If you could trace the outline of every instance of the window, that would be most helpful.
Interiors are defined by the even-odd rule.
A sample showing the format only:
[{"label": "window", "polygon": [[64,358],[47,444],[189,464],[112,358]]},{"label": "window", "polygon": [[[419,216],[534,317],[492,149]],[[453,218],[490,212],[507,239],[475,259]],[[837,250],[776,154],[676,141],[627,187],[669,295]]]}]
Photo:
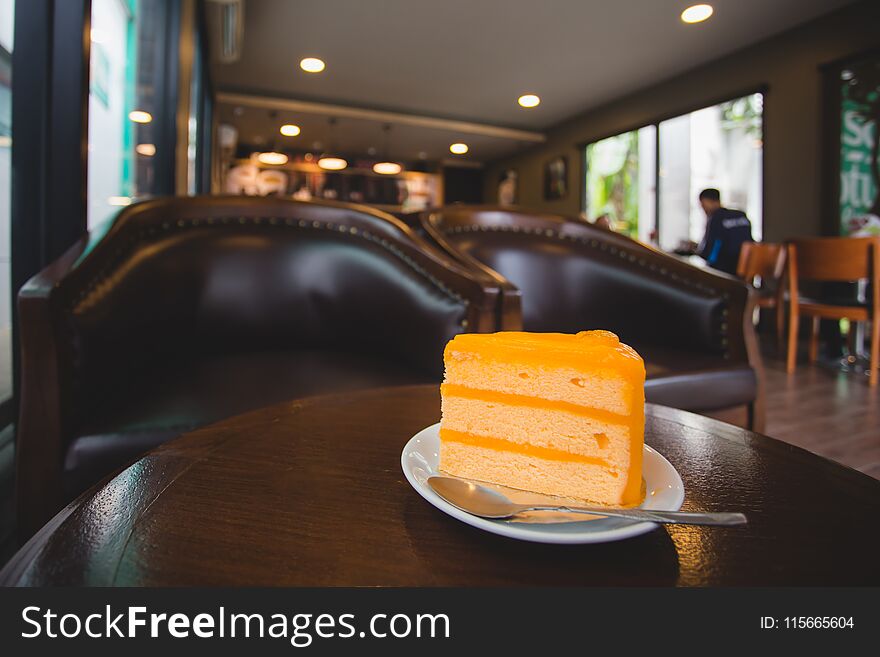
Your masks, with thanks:
[{"label": "window", "polygon": [[704,233],[706,220],[696,196],[706,187],[719,188],[725,206],[744,210],[751,220],[753,237],[760,240],[762,232],[762,204],[763,156],[762,126],[763,94],[756,93],[695,111],[589,144],[586,148],[586,177],[585,214],[591,221],[606,213],[613,228],[645,241],[657,242],[664,250],[674,250],[684,241],[699,242]]},{"label": "window", "polygon": [[93,0],[91,19],[91,45],[88,142],[88,226],[92,228],[108,219],[120,206],[129,203],[132,195],[130,175],[130,149],[133,130],[129,124],[128,113],[132,111],[131,82],[128,77],[128,64],[131,54],[129,41],[133,16],[128,3],[122,0]]},{"label": "window", "polygon": [[744,210],[751,220],[753,238],[760,241],[762,230],[762,93],[748,96],[695,111],[660,123],[659,183],[660,217],[659,245],[666,250],[673,250],[683,241],[699,242],[704,235],[706,218],[697,200],[698,193],[709,186],[719,189],[724,206]]},{"label": "window", "polygon": [[91,12],[91,34],[88,145],[88,225],[91,229],[113,218],[121,207],[154,192],[154,162],[159,154],[154,120],[159,112],[156,86],[161,74],[157,50],[163,48],[164,18],[160,0],[93,0]]},{"label": "window", "polygon": [[602,216],[606,216],[614,229],[647,242],[655,226],[656,160],[656,126],[650,125],[638,130],[624,133],[601,140],[586,147],[586,215],[593,221]]},{"label": "window", "polygon": [[11,254],[10,243],[11,229],[10,214],[12,127],[11,123],[12,99],[11,87],[14,13],[14,2],[10,0],[0,0],[0,402],[9,399],[13,393],[12,374],[12,318],[12,292],[10,258]]}]

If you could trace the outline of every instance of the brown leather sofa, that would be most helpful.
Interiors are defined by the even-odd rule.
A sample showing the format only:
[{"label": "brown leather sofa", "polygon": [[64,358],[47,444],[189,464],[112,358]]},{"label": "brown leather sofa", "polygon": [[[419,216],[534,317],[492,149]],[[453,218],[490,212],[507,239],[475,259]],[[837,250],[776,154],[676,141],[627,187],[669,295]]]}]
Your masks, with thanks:
[{"label": "brown leather sofa", "polygon": [[480,267],[497,281],[503,292],[500,323],[510,326],[521,314],[524,330],[570,332],[598,328],[612,330],[644,356],[647,370],[646,395],[648,401],[722,418],[760,431],[763,427],[763,372],[752,322],[753,303],[748,286],[733,277],[697,267],[627,237],[579,220],[560,216],[489,206],[454,205],[422,214],[423,231],[435,244],[470,267]]},{"label": "brown leather sofa", "polygon": [[17,447],[17,493],[20,525],[26,537],[79,491],[145,451],[185,431],[254,408],[297,397],[349,389],[438,381],[442,378],[442,349],[459,331],[494,331],[499,291],[495,280],[438,252],[397,219],[362,206],[234,197],[158,199],[126,207],[103,237],[86,238],[23,287],[19,295],[22,367],[22,388]]}]

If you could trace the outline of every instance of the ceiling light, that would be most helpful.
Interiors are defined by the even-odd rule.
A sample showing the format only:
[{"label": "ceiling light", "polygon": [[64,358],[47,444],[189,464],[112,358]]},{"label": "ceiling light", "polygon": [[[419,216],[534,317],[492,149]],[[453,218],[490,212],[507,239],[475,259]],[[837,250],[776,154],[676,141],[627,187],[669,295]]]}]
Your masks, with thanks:
[{"label": "ceiling light", "polygon": [[302,132],[299,126],[292,124],[285,124],[280,127],[280,134],[285,136],[292,137],[299,135]]},{"label": "ceiling light", "polygon": [[467,144],[461,143],[454,143],[450,145],[449,149],[451,153],[460,155],[468,152],[468,148]]},{"label": "ceiling light", "polygon": [[325,68],[325,63],[321,59],[310,57],[301,60],[300,65],[301,69],[310,73],[317,73],[322,72]]},{"label": "ceiling light", "polygon": [[338,157],[321,157],[317,163],[320,168],[327,170],[333,170],[333,171],[345,169],[348,165],[347,161]]},{"label": "ceiling light", "polygon": [[144,143],[136,145],[135,150],[137,153],[143,156],[150,157],[154,156],[156,152],[156,148],[154,144],[148,143]]},{"label": "ceiling light", "polygon": [[107,198],[107,203],[112,206],[126,206],[131,205],[132,201],[131,197],[125,196],[111,196]]},{"label": "ceiling light", "polygon": [[259,153],[257,158],[260,163],[271,165],[282,165],[288,163],[288,157],[286,154],[274,151],[265,152]]},{"label": "ceiling light", "polygon": [[397,163],[388,161],[389,162],[379,162],[373,165],[373,171],[378,174],[389,175],[394,175],[400,173],[402,169],[401,165]]},{"label": "ceiling light", "polygon": [[12,137],[8,135],[0,135],[0,148],[8,148],[12,146]]},{"label": "ceiling light", "polygon": [[134,122],[143,124],[150,123],[153,119],[152,115],[148,112],[140,110],[133,110],[128,115],[129,119]]},{"label": "ceiling light", "polygon": [[525,108],[530,108],[535,107],[541,103],[540,99],[537,95],[531,94],[526,94],[519,97],[517,102],[521,106]]},{"label": "ceiling light", "polygon": [[689,7],[682,12],[681,17],[682,21],[689,24],[702,22],[706,20],[712,15],[714,11],[712,6],[707,4],[698,4]]}]

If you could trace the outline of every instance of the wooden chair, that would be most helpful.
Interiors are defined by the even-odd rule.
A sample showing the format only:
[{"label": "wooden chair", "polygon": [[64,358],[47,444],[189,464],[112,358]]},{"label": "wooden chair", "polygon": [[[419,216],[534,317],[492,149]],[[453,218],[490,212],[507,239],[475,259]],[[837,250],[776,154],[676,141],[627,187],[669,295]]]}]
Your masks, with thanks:
[{"label": "wooden chair", "polygon": [[742,246],[737,267],[737,275],[758,291],[757,306],[761,308],[775,309],[775,328],[778,345],[781,353],[783,344],[785,313],[784,296],[784,270],[786,258],[786,250],[783,244],[771,243],[746,242]]},{"label": "wooden chair", "polygon": [[[818,349],[818,331],[820,319],[848,319],[854,322],[871,322],[870,353],[870,386],[876,386],[878,382],[878,365],[880,361],[880,238],[867,237],[863,238],[824,238],[793,240],[787,244],[788,262],[788,282],[790,294],[787,372],[795,372],[799,320],[801,315],[812,317],[812,322],[809,349],[809,362],[815,361]],[[870,285],[870,298],[863,304],[857,302],[807,299],[799,295],[799,280],[849,282],[867,279]]]}]

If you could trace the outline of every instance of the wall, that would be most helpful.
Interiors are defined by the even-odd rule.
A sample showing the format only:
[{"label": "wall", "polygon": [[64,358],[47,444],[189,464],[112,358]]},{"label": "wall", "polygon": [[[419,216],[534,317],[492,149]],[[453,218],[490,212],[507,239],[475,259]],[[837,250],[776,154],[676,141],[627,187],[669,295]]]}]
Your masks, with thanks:
[{"label": "wall", "polygon": [[[583,168],[582,144],[752,91],[763,85],[767,86],[764,109],[765,188],[764,195],[764,238],[773,241],[796,235],[816,235],[822,232],[820,201],[821,169],[821,65],[880,46],[880,2],[863,1],[723,58],[590,111],[549,130],[547,143],[516,155],[491,163],[487,168],[484,187],[485,199],[496,198],[495,184],[502,170],[513,166],[519,173],[519,205],[550,212],[574,215],[581,213]],[[569,156],[569,194],[564,200],[543,201],[543,166],[548,159],[561,154]]]},{"label": "wall", "polygon": [[443,166],[443,175],[444,204],[449,204],[457,202],[466,203],[481,203],[484,183],[482,169],[459,167]]}]

